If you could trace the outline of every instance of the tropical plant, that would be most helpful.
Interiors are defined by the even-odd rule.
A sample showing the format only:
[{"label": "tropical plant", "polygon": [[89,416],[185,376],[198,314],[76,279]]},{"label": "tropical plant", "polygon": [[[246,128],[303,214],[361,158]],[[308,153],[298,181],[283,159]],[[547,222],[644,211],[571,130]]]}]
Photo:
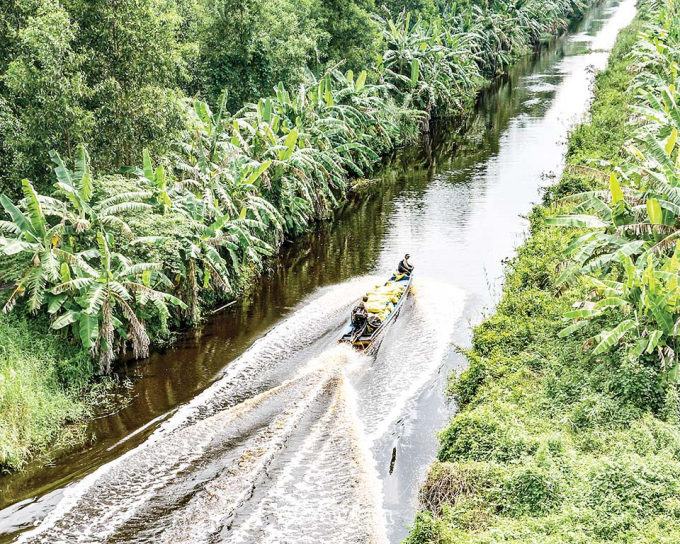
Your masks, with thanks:
[{"label": "tropical plant", "polygon": [[90,158],[84,146],[80,145],[76,150],[74,162],[75,167],[72,172],[57,153],[53,151],[50,154],[53,162],[56,166],[54,170],[56,176],[55,195],[64,197],[69,204],[51,197],[40,197],[47,213],[61,218],[78,234],[93,232],[115,226],[131,237],[133,233],[126,221],[121,218],[121,214],[149,211],[151,205],[141,201],[152,196],[152,192],[144,191],[122,193],[100,201],[93,201],[93,181],[90,169]]},{"label": "tropical plant", "polygon": [[591,191],[566,197],[561,201],[571,212],[548,219],[549,224],[587,229],[570,244],[566,252],[568,260],[561,278],[562,282],[571,282],[582,276],[593,288],[592,299],[564,316],[575,321],[560,333],[571,334],[593,319],[599,319],[613,312],[622,317],[613,328],[605,328],[587,343],[595,346],[594,354],[602,353],[623,342],[629,345],[628,353],[633,359],[656,352],[664,367],[672,370],[672,379],[678,379],[677,336],[680,319],[678,276],[678,257],[680,253],[680,155],[677,144],[680,125],[680,110],[676,104],[677,63],[680,59],[680,37],[671,22],[679,20],[674,2],[667,2],[659,10],[657,17],[640,37],[632,55],[638,72],[636,78],[637,100],[632,139],[625,148],[631,160],[616,172],[610,172],[608,190]]},{"label": "tropical plant", "polygon": [[21,184],[24,196],[23,205],[24,211],[20,210],[6,195],[0,195],[0,203],[11,221],[0,221],[0,232],[10,237],[0,237],[0,253],[6,256],[25,254],[29,256],[28,266],[17,282],[3,309],[6,314],[15,306],[18,297],[27,293],[29,297],[29,309],[34,312],[42,306],[48,284],[59,280],[59,262],[54,250],[59,245],[64,229],[64,224],[50,225],[38,195],[29,181],[24,179]]},{"label": "tropical plant", "polygon": [[[561,331],[560,336],[566,336],[585,326],[589,321],[599,318],[612,311],[621,317],[614,327],[602,330],[585,344],[594,346],[594,355],[606,352],[631,335],[632,340],[628,353],[631,358],[636,359],[644,353],[658,352],[658,356],[664,367],[677,373],[677,338],[680,321],[680,291],[678,287],[678,274],[680,270],[678,258],[680,250],[676,249],[675,253],[660,266],[654,256],[650,253],[635,265],[630,256],[623,258],[624,274],[620,282],[610,279],[600,280],[593,277],[587,279],[600,299],[596,302],[582,303],[580,307],[565,314],[565,319],[574,319],[573,323]],[[610,317],[605,322],[612,322]]]},{"label": "tropical plant", "polygon": [[134,263],[126,256],[110,249],[113,237],[105,231],[109,227],[118,227],[131,235],[131,229],[119,214],[137,211],[150,211],[151,205],[134,200],[152,196],[149,192],[123,193],[101,200],[94,198],[95,188],[89,165],[89,158],[83,146],[76,152],[75,169],[71,171],[57,154],[53,152],[56,179],[55,194],[65,196],[64,200],[38,194],[28,180],[21,182],[24,198],[17,207],[6,195],[0,196],[0,203],[11,220],[0,221],[0,252],[6,256],[28,255],[14,288],[4,307],[6,313],[15,306],[20,295],[28,293],[28,309],[34,312],[46,305],[49,314],[54,316],[53,328],[60,329],[72,324],[76,338],[99,359],[102,371],[108,372],[115,355],[125,348],[127,341],[131,341],[135,357],[144,357],[148,352],[149,340],[145,324],[146,319],[156,319],[162,330],[166,329],[170,306],[187,307],[178,298],[158,288],[169,289],[173,286],[157,264]]},{"label": "tropical plant", "polygon": [[439,22],[426,23],[421,20],[411,26],[410,14],[403,13],[394,21],[384,22],[383,38],[388,46],[379,66],[379,72],[382,80],[407,103],[412,103],[418,108],[426,111],[429,115],[438,107],[443,109],[442,113],[447,110],[462,109],[466,101],[473,96],[481,79],[472,49],[474,34],[455,31],[455,27],[442,28]]},{"label": "tropical plant", "polygon": [[[167,320],[170,315],[168,304],[186,308],[185,304],[174,296],[154,288],[159,284],[165,287],[172,285],[157,263],[133,263],[123,255],[110,250],[110,236],[98,231],[96,256],[94,250],[79,258],[66,253],[61,268],[61,282],[54,286],[52,292],[56,297],[49,310],[57,316],[51,327],[60,329],[73,324],[84,347],[90,349],[93,355],[98,357],[102,371],[109,372],[115,356],[125,349],[127,341],[131,342],[135,358],[147,357],[150,341],[144,323],[145,319],[155,315],[163,328],[167,328]],[[91,266],[86,260],[94,257],[98,262],[96,266]]]}]

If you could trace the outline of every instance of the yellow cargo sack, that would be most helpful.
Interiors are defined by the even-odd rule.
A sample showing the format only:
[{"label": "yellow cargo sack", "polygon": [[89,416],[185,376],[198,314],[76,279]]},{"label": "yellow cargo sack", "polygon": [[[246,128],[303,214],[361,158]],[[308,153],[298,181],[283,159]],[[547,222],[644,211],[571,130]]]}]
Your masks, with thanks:
[{"label": "yellow cargo sack", "polygon": [[[377,314],[382,319],[391,312],[391,311],[398,302],[405,288],[392,282],[382,285],[378,285],[367,293],[368,300],[365,304],[367,312]],[[386,308],[388,304],[390,307]]]},{"label": "yellow cargo sack", "polygon": [[379,314],[381,312],[386,309],[386,301],[373,301],[369,300],[369,301],[365,303],[366,312]]},{"label": "yellow cargo sack", "polygon": [[401,287],[392,285],[387,285],[376,290],[373,294],[387,297],[387,299],[396,304],[400,297],[403,290]]}]

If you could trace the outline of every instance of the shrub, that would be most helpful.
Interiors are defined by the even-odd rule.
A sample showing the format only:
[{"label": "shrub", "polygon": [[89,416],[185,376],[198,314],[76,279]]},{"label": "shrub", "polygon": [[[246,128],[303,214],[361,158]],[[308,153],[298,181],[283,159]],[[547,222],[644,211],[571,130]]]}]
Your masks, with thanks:
[{"label": "shrub", "polygon": [[502,509],[506,514],[514,516],[529,515],[539,515],[546,514],[560,504],[562,498],[563,480],[561,474],[555,470],[547,470],[531,465],[525,465],[513,471],[505,478],[500,498],[502,502]]},{"label": "shrub", "polygon": [[523,429],[519,429],[512,423],[516,423],[508,413],[513,409],[502,406],[484,406],[462,412],[456,416],[446,430],[441,433],[440,438],[441,443],[438,457],[440,461],[457,461],[466,459],[492,461],[505,461],[518,460],[524,455],[535,451],[538,445],[536,439],[525,433]]},{"label": "shrub", "polygon": [[408,537],[403,544],[452,544],[454,541],[450,529],[444,521],[428,512],[417,512],[415,520]]},{"label": "shrub", "polygon": [[0,315],[0,469],[20,469],[32,455],[51,447],[58,433],[63,433],[66,425],[79,421],[87,412],[87,407],[79,398],[78,392],[91,380],[93,368],[86,353],[48,332],[48,324],[44,319],[38,320]]}]

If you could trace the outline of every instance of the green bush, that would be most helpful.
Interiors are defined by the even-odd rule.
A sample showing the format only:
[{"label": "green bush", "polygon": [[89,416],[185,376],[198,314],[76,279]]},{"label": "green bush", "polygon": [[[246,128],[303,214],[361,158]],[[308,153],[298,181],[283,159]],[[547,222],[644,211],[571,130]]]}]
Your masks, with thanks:
[{"label": "green bush", "polygon": [[514,425],[512,419],[511,408],[497,404],[492,407],[483,405],[472,410],[463,411],[454,419],[446,430],[441,433],[440,438],[441,443],[438,457],[440,461],[455,461],[464,459],[492,461],[508,461],[520,459],[523,455],[530,454],[536,451],[538,444],[536,439]]},{"label": "green bush", "polygon": [[641,457],[634,455],[621,455],[614,458],[604,458],[593,464],[587,475],[587,484],[584,496],[584,506],[598,513],[592,531],[598,538],[609,540],[619,537],[635,528],[643,531],[647,520],[654,516],[666,514],[666,506],[669,500],[677,501],[680,496],[680,485],[677,479],[678,463],[663,456]]},{"label": "green bush", "polygon": [[526,515],[542,515],[557,507],[561,501],[562,496],[563,480],[558,471],[551,471],[528,465],[510,473],[503,483],[501,498],[503,505],[503,512],[507,515],[517,516]]},{"label": "green bush", "polygon": [[50,326],[44,319],[38,320],[0,315],[0,469],[20,469],[34,453],[45,451],[53,445],[56,437],[64,432],[65,427],[81,420],[89,411],[79,394],[90,381],[94,370],[87,353],[48,331]]},{"label": "green bush", "polygon": [[473,353],[468,353],[467,357],[469,365],[460,375],[452,374],[449,380],[449,392],[455,396],[459,409],[470,403],[476,396],[479,389],[489,377],[489,371],[483,358],[478,357]]},{"label": "green bush", "polygon": [[431,513],[422,511],[417,513],[413,526],[409,535],[403,544],[451,544],[454,542],[452,532],[450,528],[442,518],[434,516]]}]

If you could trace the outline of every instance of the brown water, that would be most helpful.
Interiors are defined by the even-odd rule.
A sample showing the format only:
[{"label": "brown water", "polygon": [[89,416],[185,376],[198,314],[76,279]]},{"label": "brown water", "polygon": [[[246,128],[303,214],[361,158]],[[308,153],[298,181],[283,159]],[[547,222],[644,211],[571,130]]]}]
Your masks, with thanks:
[{"label": "brown water", "polygon": [[[402,152],[367,193],[309,236],[285,247],[250,295],[210,321],[201,332],[184,335],[177,344],[125,369],[133,384],[133,402],[120,412],[92,423],[89,431],[96,439],[90,448],[1,480],[0,541],[33,542],[399,542],[414,517],[418,487],[437,449],[436,434],[455,408],[444,397],[445,378],[450,369],[465,364],[451,345],[469,343],[470,327],[495,300],[500,288],[503,261],[523,239],[527,222],[520,217],[538,200],[545,173],[560,174],[568,129],[583,116],[591,97],[592,67],[602,68],[618,31],[633,18],[635,0],[607,1],[587,15],[569,36],[519,65],[481,97],[475,114],[457,129],[439,129],[425,146]],[[365,290],[390,274],[402,254],[409,251],[416,266],[415,291],[375,356],[368,357],[336,344],[352,304]]]}]

